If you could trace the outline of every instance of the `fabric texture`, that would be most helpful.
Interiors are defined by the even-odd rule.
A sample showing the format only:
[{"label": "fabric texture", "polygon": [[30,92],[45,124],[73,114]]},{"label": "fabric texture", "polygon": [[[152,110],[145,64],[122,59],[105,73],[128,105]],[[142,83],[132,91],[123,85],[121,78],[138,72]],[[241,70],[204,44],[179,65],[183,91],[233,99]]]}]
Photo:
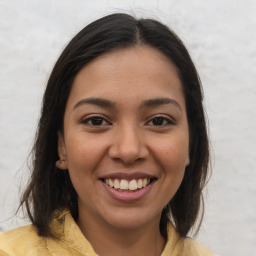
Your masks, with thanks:
[{"label": "fabric texture", "polygon": [[[37,231],[33,225],[29,225],[17,228],[0,234],[0,256],[68,256],[98,256],[93,249],[89,242],[82,233],[71,215],[69,211],[63,211],[55,216],[51,224],[51,229],[58,239],[44,238],[37,235]],[[161,256],[212,256],[214,255],[203,246],[197,242],[189,238],[180,238],[171,223],[168,227],[168,240]]]}]

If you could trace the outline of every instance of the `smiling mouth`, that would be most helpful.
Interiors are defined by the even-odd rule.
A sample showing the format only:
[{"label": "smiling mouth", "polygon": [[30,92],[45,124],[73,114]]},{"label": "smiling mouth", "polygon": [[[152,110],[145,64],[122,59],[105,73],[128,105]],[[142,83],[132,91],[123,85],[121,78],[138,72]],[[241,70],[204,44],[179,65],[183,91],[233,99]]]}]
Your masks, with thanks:
[{"label": "smiling mouth", "polygon": [[155,179],[157,178],[143,178],[127,180],[125,179],[116,179],[106,178],[101,180],[110,187],[118,191],[123,192],[135,192],[146,187],[151,183],[157,180]]}]

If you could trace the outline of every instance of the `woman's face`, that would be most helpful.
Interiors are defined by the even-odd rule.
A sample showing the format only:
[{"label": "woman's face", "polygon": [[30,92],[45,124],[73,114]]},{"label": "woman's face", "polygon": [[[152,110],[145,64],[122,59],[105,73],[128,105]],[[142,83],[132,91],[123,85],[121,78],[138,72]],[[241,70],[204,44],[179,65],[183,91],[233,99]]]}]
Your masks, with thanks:
[{"label": "woman's face", "polygon": [[117,228],[134,228],[141,227],[146,224],[159,223],[162,210],[172,198],[181,184],[186,166],[189,162],[188,150],[189,146],[189,132],[182,86],[174,65],[163,55],[155,49],[145,46],[138,46],[119,50],[103,55],[91,62],[79,72],[75,79],[67,104],[64,119],[64,133],[59,135],[59,143],[58,148],[60,159],[65,159],[63,169],[68,169],[74,187],[78,195],[79,218],[84,217],[87,221]]}]

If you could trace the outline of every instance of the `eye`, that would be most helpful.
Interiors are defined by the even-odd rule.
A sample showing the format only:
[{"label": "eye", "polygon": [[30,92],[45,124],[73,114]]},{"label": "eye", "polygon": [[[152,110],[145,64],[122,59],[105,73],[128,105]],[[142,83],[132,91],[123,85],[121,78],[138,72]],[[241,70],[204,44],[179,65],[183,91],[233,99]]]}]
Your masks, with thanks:
[{"label": "eye", "polygon": [[148,122],[148,125],[155,126],[160,126],[173,125],[174,123],[171,119],[163,116],[159,116],[155,117]]},{"label": "eye", "polygon": [[84,124],[91,126],[103,126],[111,124],[102,117],[98,116],[94,116],[92,117],[88,117],[90,118],[83,119],[81,123]]}]

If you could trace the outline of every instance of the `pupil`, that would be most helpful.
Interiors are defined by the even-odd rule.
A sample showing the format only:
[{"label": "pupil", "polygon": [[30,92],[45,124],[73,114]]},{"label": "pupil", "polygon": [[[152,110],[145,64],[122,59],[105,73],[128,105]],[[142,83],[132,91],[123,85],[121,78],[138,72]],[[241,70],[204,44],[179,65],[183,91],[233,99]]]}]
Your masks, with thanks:
[{"label": "pupil", "polygon": [[153,124],[156,125],[162,125],[163,123],[163,118],[161,117],[157,117],[159,118],[154,118],[153,120]]},{"label": "pupil", "polygon": [[101,125],[103,121],[103,119],[99,117],[94,117],[94,119],[93,117],[91,121],[93,125]]}]

